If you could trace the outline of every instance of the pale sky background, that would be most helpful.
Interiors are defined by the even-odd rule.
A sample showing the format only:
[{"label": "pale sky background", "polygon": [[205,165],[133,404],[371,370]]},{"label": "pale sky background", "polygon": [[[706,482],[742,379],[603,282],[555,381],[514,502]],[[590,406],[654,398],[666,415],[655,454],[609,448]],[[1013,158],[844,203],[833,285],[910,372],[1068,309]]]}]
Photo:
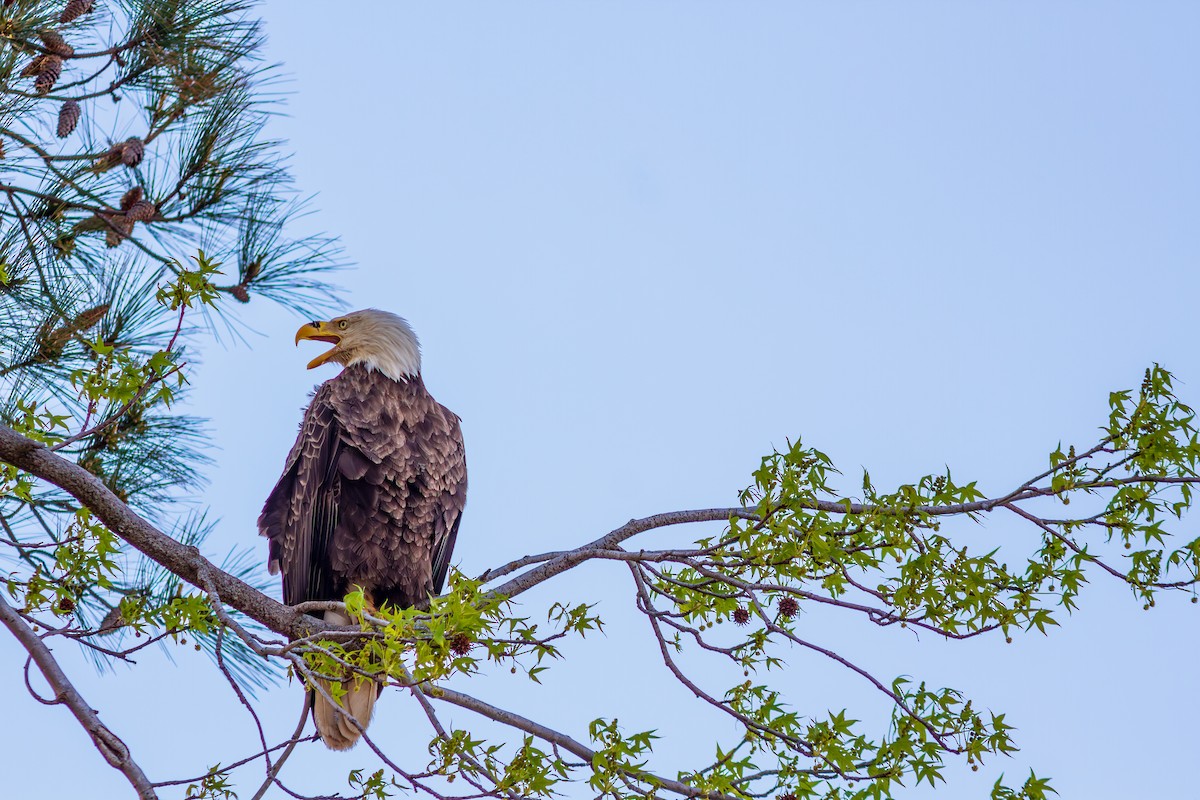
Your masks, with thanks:
[{"label": "pale sky background", "polygon": [[[340,234],[354,269],[341,275],[349,309],[377,305],[408,317],[424,341],[426,385],[463,419],[472,485],[455,561],[470,575],[520,555],[584,543],[635,516],[682,508],[732,505],[763,454],[797,436],[831,455],[853,490],[865,465],[881,488],[949,467],[996,494],[1041,471],[1058,440],[1087,445],[1106,416],[1108,391],[1135,386],[1154,360],[1177,372],[1182,398],[1200,404],[1195,302],[1200,200],[1200,5],[1193,3],[708,2],[276,3],[265,4],[270,59],[285,62],[292,98],[271,131],[290,140],[299,187],[316,194],[315,213],[296,228]],[[1001,771],[1017,784],[1032,766],[1067,798],[1194,797],[1199,610],[1177,595],[1147,613],[1125,590],[1096,576],[1079,612],[1053,633],[951,645],[848,618],[814,616],[804,631],[888,680],[903,673],[962,689],[979,705],[1007,713],[1022,751],[973,773],[954,767],[940,797],[984,797]],[[585,738],[588,719],[617,716],[629,730],[660,729],[655,765],[668,772],[708,762],[714,743],[736,734],[669,679],[636,613],[625,568],[600,564],[522,599],[521,612],[541,618],[553,600],[598,602],[609,632],[570,645],[540,686],[488,676],[463,688]],[[194,411],[210,417],[217,464],[201,502],[222,519],[208,554],[256,542],[254,518],[279,473],[310,387],[334,373],[304,371],[316,349],[291,346],[298,318],[260,301],[246,308],[250,345],[210,346],[195,378]],[[254,752],[254,728],[219,676],[199,654],[147,654],[139,668],[99,677],[63,643],[55,649],[84,693],[155,779],[182,777]],[[104,764],[66,709],[39,707],[20,686],[21,653],[0,638],[0,664],[10,703],[0,738],[6,797],[128,797],[124,777]],[[878,702],[861,680],[798,651],[776,680],[802,715],[846,708],[881,732]],[[430,731],[416,704],[396,690],[382,699],[371,733],[399,759],[423,767]],[[292,757],[283,778],[305,792],[344,791],[347,771],[375,765],[364,749],[337,755],[313,744]],[[259,697],[273,737],[289,734],[302,701],[299,686],[280,685]],[[1025,529],[1000,516],[952,529],[967,544],[1028,540]],[[690,542],[702,532],[674,528],[645,536],[647,546]],[[238,778],[248,797],[261,779],[258,766]],[[475,719],[446,707],[443,720],[462,727]],[[704,670],[719,694],[731,681]]]}]

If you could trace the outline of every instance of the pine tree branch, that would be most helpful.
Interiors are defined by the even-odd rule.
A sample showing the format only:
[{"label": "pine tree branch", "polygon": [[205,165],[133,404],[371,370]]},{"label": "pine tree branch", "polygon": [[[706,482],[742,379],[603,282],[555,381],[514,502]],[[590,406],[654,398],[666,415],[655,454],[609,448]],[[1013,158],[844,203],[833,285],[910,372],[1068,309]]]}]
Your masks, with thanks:
[{"label": "pine tree branch", "polygon": [[157,795],[150,781],[133,758],[124,742],[99,720],[97,713],[87,704],[58,664],[51,651],[15,610],[0,595],[0,620],[28,652],[55,693],[55,698],[52,702],[66,705],[92,739],[94,744],[106,761],[125,775],[142,800],[155,800]]},{"label": "pine tree branch", "polygon": [[114,533],[142,553],[192,585],[203,589],[208,582],[215,587],[224,602],[277,633],[296,638],[332,628],[338,630],[342,628],[302,614],[268,597],[242,581],[220,569],[202,556],[197,548],[185,545],[171,538],[134,512],[97,478],[78,465],[49,451],[47,447],[18,433],[7,426],[0,425],[0,459],[64,490],[89,509]]}]

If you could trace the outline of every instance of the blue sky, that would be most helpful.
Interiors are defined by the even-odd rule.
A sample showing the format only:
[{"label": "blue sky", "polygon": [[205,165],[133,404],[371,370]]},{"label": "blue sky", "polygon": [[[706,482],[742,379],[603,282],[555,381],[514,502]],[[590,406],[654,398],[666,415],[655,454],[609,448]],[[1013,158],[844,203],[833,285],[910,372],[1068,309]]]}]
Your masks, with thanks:
[{"label": "blue sky", "polygon": [[[1057,442],[1090,443],[1113,389],[1132,387],[1155,360],[1176,371],[1183,399],[1200,403],[1196,324],[1200,143],[1200,7],[1190,3],[891,3],[541,2],[342,5],[265,3],[270,59],[285,62],[292,97],[271,132],[289,140],[299,185],[318,197],[298,229],[338,233],[355,268],[341,275],[349,309],[375,305],[407,316],[424,341],[426,385],[463,419],[472,485],[455,561],[471,575],[520,555],[584,543],[636,515],[733,503],[762,455],[798,436],[831,455],[852,490],[865,466],[880,487],[944,469],[998,493],[1039,472]],[[944,796],[983,796],[1000,772],[1049,774],[1064,797],[1182,797],[1193,791],[1195,681],[1200,613],[1183,598],[1164,598],[1152,612],[1097,576],[1077,614],[1051,635],[953,645],[814,615],[813,636],[887,678],[906,673],[960,688],[1016,725],[1021,752],[974,773],[954,769]],[[588,719],[615,716],[631,729],[660,728],[660,765],[671,771],[703,759],[731,729],[693,705],[657,660],[622,569],[593,565],[559,586],[527,595],[521,609],[538,617],[553,600],[598,601],[609,632],[571,645],[540,688],[493,675],[468,688],[583,737]],[[211,418],[216,463],[203,503],[222,519],[210,550],[257,544],[253,521],[283,462],[310,387],[333,373],[304,371],[314,352],[291,345],[298,318],[259,302],[246,307],[250,345],[210,346],[195,377],[194,410]],[[257,741],[245,713],[201,658],[148,656],[141,667],[98,678],[61,644],[58,650],[83,690],[157,780],[251,753]],[[0,744],[11,764],[71,764],[62,772],[9,771],[11,796],[72,792],[121,797],[128,791],[64,710],[39,707],[10,681],[12,710]],[[863,719],[879,706],[861,681],[797,651],[779,682],[802,714],[847,708]],[[429,734],[417,707],[396,691],[381,702],[373,733],[393,751],[421,764]],[[309,748],[286,769],[296,788],[342,791],[346,772],[372,759]],[[262,710],[279,738],[293,728],[302,694],[295,684],[266,693]],[[956,526],[963,543],[1028,539],[1011,519]],[[701,535],[677,528],[646,537],[655,546]],[[15,677],[23,659],[4,642],[0,670]]]}]

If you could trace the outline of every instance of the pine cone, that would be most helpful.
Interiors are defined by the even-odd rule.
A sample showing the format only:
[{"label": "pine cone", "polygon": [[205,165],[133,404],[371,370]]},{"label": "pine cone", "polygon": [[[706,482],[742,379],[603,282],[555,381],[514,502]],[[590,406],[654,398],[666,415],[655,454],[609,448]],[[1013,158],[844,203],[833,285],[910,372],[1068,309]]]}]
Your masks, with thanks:
[{"label": "pine cone", "polygon": [[129,137],[120,147],[121,162],[128,167],[135,167],[140,164],[144,156],[144,143],[139,137]]},{"label": "pine cone", "polygon": [[117,144],[112,147],[94,163],[93,168],[94,172],[103,172],[108,170],[122,162],[122,144]]},{"label": "pine cone", "polygon": [[230,294],[241,303],[247,303],[251,300],[249,294],[245,286],[241,284],[237,284],[229,289]]},{"label": "pine cone", "polygon": [[37,75],[41,72],[43,63],[47,56],[42,54],[34,57],[21,72],[20,77],[25,78],[33,77]]},{"label": "pine cone", "polygon": [[146,200],[138,200],[129,207],[126,211],[127,218],[132,222],[147,222],[153,219],[157,213],[157,209],[154,203]]},{"label": "pine cone", "polygon": [[256,259],[245,266],[243,283],[248,283],[254,280],[261,272],[261,259]]},{"label": "pine cone", "polygon": [[105,230],[109,229],[105,217],[98,214],[93,215],[78,222],[74,227],[73,232],[78,233]]},{"label": "pine cone", "polygon": [[37,358],[42,361],[55,360],[61,356],[66,345],[70,341],[71,331],[65,326],[51,327],[51,322],[47,321],[39,330],[37,337],[38,348],[37,353]]},{"label": "pine cone", "polygon": [[69,0],[59,17],[59,22],[65,24],[92,10],[93,4],[93,0]]},{"label": "pine cone", "polygon": [[117,607],[110,610],[102,620],[96,632],[100,634],[109,634],[118,630],[126,625],[120,608]]},{"label": "pine cone", "polygon": [[84,311],[78,314],[71,323],[71,328],[76,332],[86,331],[97,325],[109,309],[111,304],[105,303]]},{"label": "pine cone", "polygon": [[68,257],[73,253],[75,246],[75,237],[71,234],[64,234],[56,238],[52,243],[56,256],[60,258],[64,258]]},{"label": "pine cone", "polygon": [[132,233],[132,223],[122,215],[115,215],[107,218],[108,223],[106,234],[106,245],[111,248],[117,246]]},{"label": "pine cone", "polygon": [[64,138],[70,134],[75,128],[81,116],[81,109],[78,103],[74,100],[69,100],[63,103],[58,116],[57,133],[58,138]]},{"label": "pine cone", "polygon": [[65,42],[63,38],[57,31],[49,30],[39,31],[39,35],[44,45],[51,53],[56,54],[63,58],[71,58],[74,54],[74,50],[72,46]]},{"label": "pine cone", "polygon": [[122,197],[120,203],[120,209],[125,212],[129,211],[132,206],[143,199],[143,190],[141,186],[136,186],[125,193]]},{"label": "pine cone", "polygon": [[36,94],[47,94],[61,75],[63,63],[62,57],[57,55],[45,55],[42,60],[41,69],[35,80],[34,89]]}]

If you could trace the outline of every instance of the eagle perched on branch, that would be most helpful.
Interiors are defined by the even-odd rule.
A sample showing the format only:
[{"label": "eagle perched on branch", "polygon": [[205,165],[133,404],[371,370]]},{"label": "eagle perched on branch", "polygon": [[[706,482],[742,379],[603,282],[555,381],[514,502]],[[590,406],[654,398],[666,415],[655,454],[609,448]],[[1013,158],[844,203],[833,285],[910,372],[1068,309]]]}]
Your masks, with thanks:
[{"label": "eagle perched on branch", "polygon": [[[435,400],[422,383],[419,341],[404,318],[369,308],[327,321],[314,321],[301,327],[295,337],[332,343],[335,347],[311,360],[309,369],[334,361],[345,368],[316,390],[280,479],[266,501],[257,523],[261,534],[269,538],[269,569],[272,574],[282,573],[284,603],[292,605],[307,601],[340,600],[360,586],[369,604],[409,607],[442,590],[464,507],[467,483],[464,449],[459,418]],[[348,712],[365,729],[372,715],[379,685],[360,676],[344,679],[341,709],[313,691],[313,719],[324,742],[332,749],[345,750],[357,742],[361,730],[346,716]],[[347,625],[351,620],[337,612],[325,612],[327,621]]]}]

